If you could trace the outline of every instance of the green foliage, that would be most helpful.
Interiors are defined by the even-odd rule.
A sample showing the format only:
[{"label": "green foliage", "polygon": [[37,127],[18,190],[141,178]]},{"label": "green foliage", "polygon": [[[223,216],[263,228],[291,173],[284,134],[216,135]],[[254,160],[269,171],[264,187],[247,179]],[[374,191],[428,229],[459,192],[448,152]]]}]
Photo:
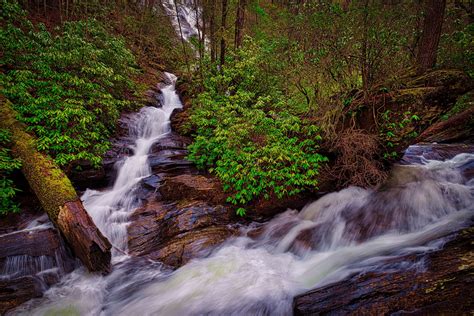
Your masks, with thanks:
[{"label": "green foliage", "polygon": [[[444,32],[441,36],[438,53],[438,64],[444,67],[456,68],[460,68],[464,70],[474,79],[474,23],[472,23],[472,19],[468,12],[456,5],[452,6],[447,6],[445,21],[443,25]],[[471,23],[466,23],[467,20]]]},{"label": "green foliage", "polygon": [[[244,204],[258,197],[268,198],[273,195],[279,198],[296,194],[308,188],[315,188],[317,184],[318,167],[328,159],[318,153],[319,130],[316,126],[304,123],[295,113],[297,106],[293,107],[283,96],[278,78],[268,74],[267,57],[272,54],[272,45],[262,42],[255,43],[247,41],[245,48],[234,55],[228,56],[225,68],[220,72],[215,71],[214,65],[210,65],[204,77],[204,89],[198,96],[192,110],[191,121],[196,131],[194,142],[189,146],[189,159],[202,168],[207,168],[221,179],[225,190],[233,193],[227,200],[234,204]],[[238,215],[245,215],[245,209],[239,208]]]},{"label": "green foliage", "polygon": [[404,137],[416,138],[418,135],[415,124],[422,119],[417,114],[413,114],[410,110],[403,113],[398,113],[387,110],[382,115],[382,124],[380,130],[380,136],[385,142],[387,150],[384,154],[384,159],[390,159],[397,158],[398,156],[397,152],[393,150]]},{"label": "green foliage", "polygon": [[10,152],[8,146],[10,139],[10,135],[8,131],[0,128],[0,215],[4,215],[10,212],[19,212],[19,207],[13,200],[18,190],[14,186],[13,180],[10,177],[11,173],[17,169],[19,169],[21,165],[20,161],[11,157]]},{"label": "green foliage", "polygon": [[239,208],[236,210],[236,214],[242,217],[244,217],[246,214],[246,210],[243,208]]},{"label": "green foliage", "polygon": [[1,18],[0,44],[4,49],[0,64],[7,65],[8,72],[0,75],[0,83],[4,88],[3,93],[13,102],[15,110],[20,114],[19,120],[27,124],[28,130],[36,135],[38,149],[51,155],[59,165],[66,166],[78,160],[87,160],[96,166],[101,163],[101,157],[109,147],[108,139],[122,110],[135,105],[124,95],[134,95],[135,86],[129,77],[137,72],[134,57],[126,47],[124,41],[110,35],[101,24],[94,20],[86,21],[66,22],[61,29],[55,29],[55,35],[47,31],[45,25],[39,24],[36,30],[26,18],[26,14],[16,2],[3,0]]}]

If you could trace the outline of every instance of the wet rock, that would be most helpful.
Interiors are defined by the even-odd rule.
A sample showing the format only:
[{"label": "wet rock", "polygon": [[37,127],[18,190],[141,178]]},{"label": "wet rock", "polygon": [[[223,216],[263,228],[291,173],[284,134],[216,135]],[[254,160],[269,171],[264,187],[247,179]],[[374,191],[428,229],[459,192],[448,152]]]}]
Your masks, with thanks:
[{"label": "wet rock", "polygon": [[36,297],[41,297],[44,291],[50,286],[58,282],[61,276],[72,271],[75,266],[75,261],[70,252],[66,247],[58,233],[54,228],[47,228],[43,229],[26,230],[15,232],[0,236],[0,314],[21,304],[26,301]]},{"label": "wet rock", "polygon": [[175,109],[171,115],[170,120],[172,129],[178,132],[182,135],[186,136],[190,136],[192,133],[191,127],[189,123],[190,123],[190,113],[189,109],[183,108],[185,109]]},{"label": "wet rock", "polygon": [[[72,271],[75,265],[75,261],[67,247],[65,245],[56,229],[53,228],[39,229],[20,231],[0,236],[0,274],[11,274],[14,267],[9,267],[8,259],[17,258],[19,262],[23,262],[13,274],[17,275],[35,274],[42,271],[41,269],[47,269],[55,267],[59,268],[59,272],[64,273]],[[38,263],[42,260],[43,264]],[[47,267],[48,264],[52,266]]]},{"label": "wet rock", "polygon": [[178,176],[166,178],[159,190],[163,198],[170,201],[185,200],[198,200],[209,201],[213,204],[225,203],[226,198],[226,194],[223,193],[220,182],[213,178],[200,175],[183,174]]},{"label": "wet rock", "polygon": [[88,188],[93,188],[102,187],[107,185],[107,178],[104,167],[101,166],[96,168],[89,163],[84,161],[79,163],[69,172],[68,171],[68,176],[72,182],[75,188],[79,190],[84,190]]},{"label": "wet rock", "polygon": [[222,205],[213,206],[201,201],[196,201],[167,204],[157,201],[151,201],[145,206],[137,210],[132,217],[132,224],[128,227],[129,243],[129,251],[132,255],[141,256],[160,261],[171,266],[177,267],[196,257],[205,255],[237,231],[228,224],[233,222],[233,212]]},{"label": "wet rock", "polygon": [[191,139],[187,137],[182,136],[172,132],[171,133],[167,135],[158,142],[151,147],[150,153],[153,154],[165,149],[172,150],[186,150],[188,145],[191,143]]},{"label": "wet rock", "polygon": [[161,178],[159,175],[152,175],[142,180],[142,183],[150,189],[155,190],[158,188],[162,179]]},{"label": "wet rock", "polygon": [[400,162],[402,165],[417,163],[417,164],[422,163],[422,158],[429,160],[439,160],[441,161],[454,158],[457,155],[463,153],[474,153],[474,144],[455,144],[457,143],[449,144],[441,144],[421,143],[414,145],[410,146],[406,151]]},{"label": "wet rock", "polygon": [[56,231],[52,228],[42,230],[22,231],[1,236],[0,237],[0,258],[5,258],[11,256],[25,255],[34,256],[39,256],[43,255],[48,256],[53,256],[60,246],[60,241]]},{"label": "wet rock", "polygon": [[308,192],[280,199],[272,195],[268,200],[262,197],[250,203],[246,208],[248,212],[248,216],[253,220],[260,221],[267,220],[275,215],[283,212],[289,209],[299,210],[303,208],[308,203],[315,199],[315,195]]},{"label": "wet rock", "polygon": [[172,129],[181,135],[186,136],[191,136],[194,132],[190,123],[191,96],[190,95],[190,87],[188,83],[180,77],[179,77],[176,85],[176,89],[180,97],[183,107],[180,109],[175,109],[172,114],[170,118],[171,124]]},{"label": "wet rock", "polygon": [[440,143],[465,141],[470,142],[474,142],[474,107],[472,107],[464,111],[449,118],[449,119],[440,121],[434,124],[424,131],[417,139],[418,142],[435,142]]},{"label": "wet rock", "polygon": [[153,174],[158,174],[163,177],[170,177],[182,174],[198,174],[199,172],[189,160],[185,159],[188,153],[186,149],[190,142],[189,138],[181,136],[172,132],[168,134],[158,142],[152,146],[148,157],[148,161],[152,170]]},{"label": "wet rock", "polygon": [[111,145],[110,149],[104,154],[101,166],[97,167],[93,167],[88,161],[80,161],[75,164],[68,173],[68,176],[74,185],[76,189],[82,191],[88,188],[95,189],[106,187],[109,184],[116,178],[116,164],[124,158],[133,154],[132,146],[134,141],[129,135],[129,128],[131,113],[124,113],[119,120],[113,137],[110,141]]},{"label": "wet rock", "polygon": [[150,106],[159,108],[162,107],[162,94],[160,90],[157,86],[155,86],[145,92],[146,104],[146,106]]},{"label": "wet rock", "polygon": [[177,267],[184,265],[192,259],[207,256],[219,245],[236,232],[226,227],[209,227],[196,231],[192,231],[176,237],[176,240],[170,241],[164,244],[158,250],[146,255],[153,260],[158,260],[170,266]]},{"label": "wet rock", "polygon": [[474,309],[474,297],[471,292],[474,284],[474,259],[472,251],[472,239],[474,235],[474,229],[470,228],[453,235],[448,243],[441,250],[389,260],[374,272],[360,273],[352,276],[345,280],[319,288],[298,296],[294,300],[294,315],[321,315],[325,314],[364,315],[413,314],[421,315],[440,314],[469,314]]},{"label": "wet rock", "polygon": [[26,276],[13,280],[0,280],[0,314],[4,315],[3,314],[7,311],[33,298],[42,297],[44,288],[43,282],[36,277],[32,276]]},{"label": "wet rock", "polygon": [[47,216],[41,208],[40,203],[37,199],[35,195],[28,192],[29,187],[21,187],[22,191],[18,193],[17,197],[21,208],[21,212],[8,214],[7,216],[0,216],[0,235],[1,235],[21,230],[27,227],[31,222],[40,218],[42,222],[49,222]]}]

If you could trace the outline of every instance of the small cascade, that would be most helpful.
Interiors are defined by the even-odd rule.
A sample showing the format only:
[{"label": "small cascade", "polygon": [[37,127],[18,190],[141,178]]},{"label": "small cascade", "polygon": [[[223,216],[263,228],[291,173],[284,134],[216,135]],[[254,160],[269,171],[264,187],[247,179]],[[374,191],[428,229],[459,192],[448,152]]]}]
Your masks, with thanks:
[{"label": "small cascade", "polygon": [[126,258],[128,216],[140,205],[135,192],[141,180],[151,175],[151,171],[148,162],[148,153],[152,145],[158,141],[170,131],[170,123],[169,119],[174,109],[183,107],[175,91],[176,76],[165,72],[165,78],[170,83],[161,89],[163,100],[162,108],[150,107],[144,107],[136,115],[131,118],[129,126],[129,136],[136,141],[132,147],[133,154],[117,164],[117,177],[112,188],[104,191],[88,190],[83,194],[82,199],[84,205],[96,224],[114,246],[113,259],[119,261]]},{"label": "small cascade", "polygon": [[14,278],[27,275],[34,275],[38,273],[57,268],[57,266],[55,258],[43,255],[41,256],[35,257],[27,255],[20,255],[18,256],[12,256],[7,258],[2,270],[0,273],[0,278]]},{"label": "small cascade", "polygon": [[0,281],[7,285],[16,282],[23,277],[33,277],[36,284],[41,288],[45,289],[52,283],[57,282],[60,278],[73,270],[76,263],[68,250],[46,215],[44,215],[32,220],[25,228],[9,233],[0,235],[1,243],[8,246],[0,252]]}]

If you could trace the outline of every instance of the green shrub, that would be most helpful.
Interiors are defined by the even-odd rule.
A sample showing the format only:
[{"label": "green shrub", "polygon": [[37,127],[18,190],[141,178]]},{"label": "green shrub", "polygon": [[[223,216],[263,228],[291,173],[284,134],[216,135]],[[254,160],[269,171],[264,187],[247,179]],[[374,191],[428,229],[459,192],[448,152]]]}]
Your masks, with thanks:
[{"label": "green shrub", "polygon": [[14,170],[19,169],[21,165],[20,161],[12,158],[8,146],[10,140],[10,136],[8,131],[0,128],[0,215],[4,215],[10,212],[15,212],[19,211],[19,207],[13,200],[18,190],[14,186],[12,179],[10,178],[11,174]]},{"label": "green shrub", "polygon": [[[229,56],[222,72],[217,72],[212,64],[204,77],[204,90],[198,95],[191,114],[191,123],[196,131],[194,142],[189,147],[189,159],[202,168],[207,168],[221,179],[225,190],[231,192],[228,202],[242,205],[258,197],[268,198],[273,195],[279,198],[296,194],[306,189],[317,187],[318,167],[328,159],[319,154],[317,142],[321,139],[316,126],[304,124],[300,117],[294,114],[291,107],[283,96],[275,77],[263,73],[261,66],[266,60],[266,54],[272,54],[264,42],[255,43],[247,42],[246,48],[235,55]],[[239,208],[239,214],[244,215],[245,211]]]},{"label": "green shrub", "polygon": [[6,65],[7,72],[0,75],[0,83],[4,89],[3,93],[11,100],[20,116],[19,120],[27,124],[29,131],[34,133],[38,139],[38,149],[52,156],[59,165],[66,166],[78,160],[87,160],[96,166],[101,163],[101,157],[109,147],[108,139],[122,110],[133,107],[133,103],[127,95],[133,95],[136,88],[130,77],[137,72],[134,56],[125,46],[124,41],[109,35],[102,25],[94,20],[88,21],[66,22],[61,29],[55,29],[55,35],[47,31],[45,26],[41,24],[34,28],[16,2],[3,0],[2,5],[5,9],[1,14],[0,44],[4,49],[0,64]]}]

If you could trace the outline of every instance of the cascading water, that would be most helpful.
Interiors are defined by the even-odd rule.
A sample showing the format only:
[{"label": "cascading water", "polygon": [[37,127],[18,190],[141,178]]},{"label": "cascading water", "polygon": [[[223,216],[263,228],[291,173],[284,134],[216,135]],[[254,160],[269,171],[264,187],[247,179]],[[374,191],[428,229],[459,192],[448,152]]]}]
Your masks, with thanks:
[{"label": "cascading water", "polygon": [[184,40],[189,41],[193,37],[197,37],[199,34],[197,24],[198,26],[198,15],[200,15],[200,10],[198,7],[198,12],[196,15],[196,9],[195,5],[192,0],[186,0],[179,2],[175,0],[162,0],[163,7],[170,18],[172,23],[179,36],[181,36],[181,32]]},{"label": "cascading water", "polygon": [[[343,278],[351,273],[376,269],[382,259],[415,252],[423,253],[441,246],[445,235],[471,224],[474,213],[474,180],[463,174],[463,170],[474,165],[474,154],[460,154],[452,159],[444,161],[425,161],[420,164],[395,167],[391,179],[379,190],[369,190],[353,187],[329,194],[308,205],[300,212],[289,210],[260,227],[258,237],[251,238],[246,235],[246,231],[252,231],[253,224],[242,230],[242,236],[229,240],[207,258],[194,260],[175,271],[164,270],[159,263],[131,259],[115,264],[113,273],[106,277],[87,274],[82,270],[78,270],[65,277],[60,285],[50,289],[40,301],[30,301],[15,312],[42,315],[48,312],[73,311],[83,315],[195,315],[199,314],[240,315],[291,315],[292,298],[299,293]],[[117,225],[110,221],[107,225]]]},{"label": "cascading water", "polygon": [[[100,192],[89,190],[83,196],[84,205],[96,223],[115,247],[112,273],[107,276],[86,273],[83,267],[63,277],[61,283],[46,292],[44,298],[29,301],[11,313],[32,315],[57,314],[103,315],[290,315],[294,296],[307,290],[341,279],[354,272],[375,269],[382,259],[413,252],[424,252],[441,246],[445,235],[471,224],[474,213],[474,180],[462,174],[465,168],[474,164],[474,154],[462,154],[445,161],[427,161],[420,156],[416,164],[395,167],[390,181],[383,187],[375,191],[354,187],[327,195],[308,205],[300,212],[288,210],[255,230],[253,225],[243,229],[241,237],[230,239],[206,258],[193,260],[175,271],[165,270],[160,263],[126,256],[128,215],[138,206],[136,188],[141,179],[150,175],[147,157],[150,147],[169,131],[169,117],[173,109],[181,105],[174,89],[175,76],[167,74],[173,83],[162,89],[164,100],[162,109],[145,108],[131,120],[130,133],[136,140],[133,154],[120,164],[116,181],[112,189]],[[162,1],[179,34],[178,17],[186,40],[197,34],[196,17],[191,0],[179,6],[177,15],[173,0]]]},{"label": "cascading water", "polygon": [[165,73],[166,79],[172,83],[161,89],[163,98],[162,108],[145,107],[131,119],[129,135],[136,140],[132,149],[134,154],[119,163],[117,177],[113,186],[110,190],[103,191],[87,190],[82,197],[84,205],[96,224],[109,240],[114,247],[113,256],[115,260],[125,259],[119,255],[127,252],[127,234],[128,216],[138,205],[135,190],[139,182],[150,175],[151,171],[148,162],[148,153],[152,145],[170,131],[170,116],[174,109],[183,107],[175,91],[176,75]]}]

